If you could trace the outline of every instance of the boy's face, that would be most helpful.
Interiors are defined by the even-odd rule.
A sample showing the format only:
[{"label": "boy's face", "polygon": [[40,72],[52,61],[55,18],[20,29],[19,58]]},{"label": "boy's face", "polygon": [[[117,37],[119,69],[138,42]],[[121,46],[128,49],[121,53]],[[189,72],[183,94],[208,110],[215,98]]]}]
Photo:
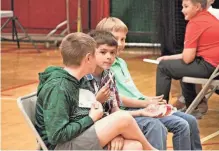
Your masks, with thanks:
[{"label": "boy's face", "polygon": [[118,55],[119,55],[121,51],[123,51],[125,47],[125,43],[127,32],[123,31],[112,31],[111,33],[114,35],[117,40],[118,44],[117,56]]},{"label": "boy's face", "polygon": [[198,4],[194,4],[190,1],[192,0],[183,0],[182,5],[183,6],[182,13],[184,14],[185,20],[189,20],[195,16],[201,9],[201,4],[197,3]]},{"label": "boy's face", "polygon": [[95,53],[96,61],[96,65],[104,70],[109,69],[112,65],[114,63],[117,50],[116,46],[109,46],[105,44],[104,45],[100,45],[97,49]]}]

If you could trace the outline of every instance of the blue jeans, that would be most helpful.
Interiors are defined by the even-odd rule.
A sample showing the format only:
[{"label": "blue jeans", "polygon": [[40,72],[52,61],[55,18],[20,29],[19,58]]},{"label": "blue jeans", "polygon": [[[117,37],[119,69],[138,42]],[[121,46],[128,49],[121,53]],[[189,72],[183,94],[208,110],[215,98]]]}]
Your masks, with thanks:
[{"label": "blue jeans", "polygon": [[[167,134],[167,129],[159,120],[159,119],[148,117],[134,117],[139,127],[150,144],[154,147],[159,150],[166,150],[166,146]],[[125,109],[128,110],[137,110],[135,109]]]},{"label": "blue jeans", "polygon": [[202,150],[202,148],[200,140],[199,131],[196,119],[194,116],[180,112],[176,112],[172,114],[174,115],[164,117],[159,119],[165,126],[168,130],[168,131],[173,133],[173,146],[174,150]]}]

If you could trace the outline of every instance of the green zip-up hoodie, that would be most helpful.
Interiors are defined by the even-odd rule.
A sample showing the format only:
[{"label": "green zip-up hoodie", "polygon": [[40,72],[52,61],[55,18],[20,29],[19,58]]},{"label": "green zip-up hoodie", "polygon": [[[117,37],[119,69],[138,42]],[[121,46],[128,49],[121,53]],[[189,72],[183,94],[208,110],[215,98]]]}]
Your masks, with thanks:
[{"label": "green zip-up hoodie", "polygon": [[43,73],[39,73],[39,78],[40,82],[38,88],[37,95],[38,97],[36,105],[35,126],[40,135],[48,148],[49,150],[54,149],[57,144],[68,141],[76,137],[88,128],[93,124],[93,120],[88,116],[89,110],[87,109],[78,107],[79,93],[80,82],[74,77],[60,67],[48,67]]}]

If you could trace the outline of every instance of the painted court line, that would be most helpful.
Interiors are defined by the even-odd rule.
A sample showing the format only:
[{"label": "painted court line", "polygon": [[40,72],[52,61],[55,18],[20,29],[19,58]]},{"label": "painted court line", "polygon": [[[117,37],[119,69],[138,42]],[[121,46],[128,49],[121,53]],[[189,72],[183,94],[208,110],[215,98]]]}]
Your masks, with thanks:
[{"label": "painted court line", "polygon": [[[203,146],[208,146],[219,145],[219,142],[214,142],[216,143],[205,143],[201,145]],[[169,149],[173,149],[173,146],[168,146],[167,148]],[[203,149],[203,151],[204,151],[204,150]]]},{"label": "painted court line", "polygon": [[1,100],[14,100],[12,101],[17,100],[17,98],[7,97],[1,97]]},{"label": "painted court line", "polygon": [[219,110],[217,109],[207,109],[210,111],[219,112]]},{"label": "painted court line", "polygon": [[219,131],[216,131],[216,132],[209,135],[201,139],[201,143],[203,143],[219,135]]},{"label": "painted court line", "polygon": [[37,81],[32,81],[34,82],[27,83],[22,85],[14,86],[11,87],[3,90],[0,92],[3,92],[15,89],[19,88],[30,85],[37,83],[39,82]]},{"label": "painted court line", "polygon": [[1,94],[1,96],[12,96],[14,95],[6,94]]}]

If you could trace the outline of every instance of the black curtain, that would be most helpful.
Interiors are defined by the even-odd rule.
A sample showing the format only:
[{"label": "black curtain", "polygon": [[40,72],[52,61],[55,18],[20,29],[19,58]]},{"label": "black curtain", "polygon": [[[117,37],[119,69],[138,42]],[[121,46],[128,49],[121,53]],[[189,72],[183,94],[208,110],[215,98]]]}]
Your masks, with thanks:
[{"label": "black curtain", "polygon": [[181,53],[183,49],[184,38],[185,32],[186,22],[182,13],[181,14],[182,6],[182,0],[160,0],[160,4],[159,11],[160,9],[159,23],[160,25],[158,34],[159,36],[159,41],[161,44],[161,54],[164,55],[171,55]]},{"label": "black curtain", "polygon": [[215,0],[215,1],[212,6],[214,8],[215,8],[219,9],[219,0]]}]

